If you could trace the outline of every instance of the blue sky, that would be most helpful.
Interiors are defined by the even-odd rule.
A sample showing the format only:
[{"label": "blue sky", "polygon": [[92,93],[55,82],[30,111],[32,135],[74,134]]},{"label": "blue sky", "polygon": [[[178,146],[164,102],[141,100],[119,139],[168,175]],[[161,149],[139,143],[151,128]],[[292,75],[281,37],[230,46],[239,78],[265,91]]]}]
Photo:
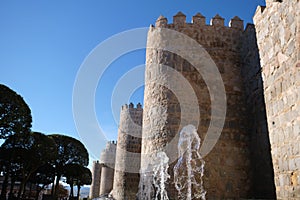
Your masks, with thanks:
[{"label": "blue sky", "polygon": [[[206,16],[207,22],[218,13],[225,18],[226,26],[230,19],[237,15],[247,23],[252,23],[252,17],[257,6],[266,4],[263,0],[176,0],[162,0],[142,1],[132,0],[124,1],[84,0],[59,0],[41,0],[37,1],[29,0],[24,1],[8,0],[1,0],[0,5],[0,82],[8,86],[23,96],[25,100],[31,109],[33,118],[33,130],[42,132],[47,134],[56,133],[64,134],[79,138],[73,118],[72,109],[72,94],[77,72],[86,57],[97,45],[113,35],[133,28],[146,27],[154,23],[158,16],[162,14],[172,21],[172,16],[181,11],[187,15],[187,22],[191,21],[192,16],[199,12]],[[95,107],[98,120],[108,140],[116,140],[117,134],[118,119],[114,120],[111,110],[111,96],[114,85],[128,70],[145,63],[145,50],[140,50],[126,54],[111,64],[99,83],[95,99],[96,103]],[[134,103],[143,102],[142,87],[130,98]],[[95,159],[99,156],[97,152],[92,154]],[[104,146],[98,145],[99,152]]]}]

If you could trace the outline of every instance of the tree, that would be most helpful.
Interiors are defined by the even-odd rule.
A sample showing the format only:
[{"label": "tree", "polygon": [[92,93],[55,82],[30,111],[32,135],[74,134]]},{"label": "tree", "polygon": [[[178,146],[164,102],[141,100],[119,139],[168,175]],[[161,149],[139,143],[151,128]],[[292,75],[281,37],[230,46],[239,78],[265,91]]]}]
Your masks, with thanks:
[{"label": "tree", "polygon": [[23,154],[25,153],[23,148],[16,147],[14,148],[8,148],[8,149],[4,147],[4,143],[0,148],[0,154],[1,170],[4,177],[4,182],[3,180],[0,198],[1,200],[5,200],[6,198],[8,183],[9,177],[11,180],[11,187],[13,187],[15,182],[15,181],[20,180],[20,176],[22,168],[20,164],[22,159]]},{"label": "tree", "polygon": [[70,164],[77,164],[83,166],[87,166],[89,161],[89,157],[88,152],[84,145],[79,141],[71,137],[63,135],[55,134],[54,135],[50,135],[50,136],[55,142],[58,156],[55,162],[56,181],[54,191],[54,196],[58,196],[58,191],[59,181],[64,174],[66,167]]},{"label": "tree", "polygon": [[73,185],[77,185],[77,198],[79,198],[79,197],[81,186],[91,184],[92,180],[92,176],[91,171],[87,168],[83,166],[76,164],[70,164],[66,166],[65,175],[67,179],[67,183],[69,184],[71,189],[70,194],[70,198],[74,197],[73,191],[74,191],[73,187],[75,186]]},{"label": "tree", "polygon": [[29,133],[18,133],[9,136],[1,146],[2,151],[5,151],[7,156],[7,162],[5,166],[7,168],[6,173],[12,175],[11,170],[13,166],[18,169],[21,180],[20,188],[18,194],[19,199],[24,190],[26,184],[32,174],[40,167],[50,162],[55,160],[57,155],[55,149],[56,151],[56,146],[53,140],[49,137],[41,133],[37,132],[31,132]]},{"label": "tree", "polygon": [[29,180],[29,182],[30,182],[36,185],[36,195],[35,199],[37,200],[41,191],[45,189],[47,185],[53,183],[55,174],[54,167],[49,163],[46,164],[38,168],[31,176]]},{"label": "tree", "polygon": [[70,196],[71,198],[74,197],[74,186],[76,178],[78,177],[81,172],[81,168],[82,166],[78,164],[69,164],[65,166],[64,176],[66,177],[66,181],[70,186]]},{"label": "tree", "polygon": [[78,176],[76,181],[75,184],[76,186],[77,184],[77,198],[79,198],[80,194],[80,192],[81,186],[86,185],[90,185],[92,182],[92,175],[91,171],[88,168],[84,167],[79,171],[82,171],[82,173]]},{"label": "tree", "polygon": [[30,132],[31,125],[32,121],[31,113],[30,109],[21,96],[6,86],[1,84],[0,85],[0,139],[4,139],[13,134],[18,133],[23,134],[21,133],[26,133]]}]

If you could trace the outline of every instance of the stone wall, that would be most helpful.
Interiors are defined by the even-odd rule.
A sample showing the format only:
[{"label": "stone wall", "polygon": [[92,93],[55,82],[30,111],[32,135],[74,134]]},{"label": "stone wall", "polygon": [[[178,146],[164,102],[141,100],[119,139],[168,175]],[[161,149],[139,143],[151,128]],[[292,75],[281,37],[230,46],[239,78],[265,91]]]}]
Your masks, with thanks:
[{"label": "stone wall", "polygon": [[142,135],[141,131],[143,111],[141,104],[137,104],[136,109],[132,103],[131,104],[122,106],[120,114],[120,122],[118,132],[118,136],[116,156],[115,174],[114,178],[113,189],[113,196],[115,200],[135,199],[138,192],[139,177],[141,145],[141,139]]},{"label": "stone wall", "polygon": [[106,147],[101,153],[100,158],[100,162],[102,163],[101,176],[100,182],[99,195],[107,194],[111,192],[113,188],[114,173],[116,154],[116,150],[117,146],[116,142],[112,141],[108,141],[110,142],[107,142]]},{"label": "stone wall", "polygon": [[248,120],[247,126],[250,139],[251,164],[252,190],[251,198],[262,198],[275,199],[276,196],[275,191],[273,167],[271,157],[271,153],[268,128],[263,91],[262,77],[259,54],[257,45],[255,25],[251,24],[248,24],[243,35],[241,57],[242,55],[242,74],[244,85],[244,89],[246,97],[247,113]]},{"label": "stone wall", "polygon": [[89,199],[90,197],[91,199],[99,197],[100,186],[101,172],[102,165],[98,162],[100,161],[95,161],[93,162],[92,175],[92,183],[90,187]]},{"label": "stone wall", "polygon": [[99,196],[106,194],[108,194],[112,191],[113,187],[114,173],[114,169],[104,164],[102,167],[101,172],[100,188],[99,192]]},{"label": "stone wall", "polygon": [[[159,151],[166,151],[171,161],[169,171],[171,178],[167,187],[170,199],[178,199],[172,178],[173,174],[172,169],[176,160],[172,159],[177,153],[176,137],[181,129],[189,122],[195,125],[202,140],[206,138],[206,133],[210,126],[212,105],[219,91],[213,87],[209,88],[210,92],[201,74],[196,71],[196,64],[201,69],[210,66],[204,66],[210,58],[214,61],[223,80],[226,92],[227,108],[224,127],[220,137],[212,150],[205,158],[204,186],[207,191],[207,199],[246,198],[250,196],[251,189],[249,137],[246,126],[247,121],[245,100],[241,75],[242,62],[241,55],[241,41],[244,27],[243,21],[236,17],[231,20],[230,27],[224,26],[224,19],[218,15],[211,20],[211,25],[206,25],[204,17],[200,14],[195,15],[192,23],[186,23],[186,16],[179,12],[173,19],[173,24],[168,24],[167,19],[161,16],[156,22],[156,27],[149,27],[146,62],[144,104],[142,154],[142,170],[147,168],[149,157]],[[177,87],[172,91],[160,83],[166,84],[171,81],[170,74],[173,69],[180,73],[191,85],[197,97],[197,104],[200,108],[200,116],[196,113],[196,108],[190,105],[182,105],[189,101],[193,94],[183,95],[188,88],[181,86]],[[165,34],[163,28],[179,31],[196,40],[205,50],[208,54],[202,54],[194,50],[189,41],[175,43],[183,38],[175,34]],[[189,116],[187,122],[181,113],[184,106]],[[205,78],[212,83],[216,77],[209,73]],[[179,48],[181,53],[177,54],[169,52]],[[193,66],[187,58],[194,59]],[[200,125],[196,122],[198,118],[200,118]],[[213,129],[219,127],[212,125]],[[178,78],[172,85],[179,81]],[[165,69],[164,65],[170,67]],[[211,139],[211,134],[207,139]]]},{"label": "stone wall", "polygon": [[254,19],[257,32],[257,37],[258,45],[261,61],[266,108],[269,134],[270,136],[271,150],[274,169],[276,192],[278,199],[300,199],[300,135],[300,97],[299,93],[300,89],[300,52],[300,32],[299,11],[300,9],[299,0],[288,0],[277,1],[267,0],[266,7],[258,7]]}]

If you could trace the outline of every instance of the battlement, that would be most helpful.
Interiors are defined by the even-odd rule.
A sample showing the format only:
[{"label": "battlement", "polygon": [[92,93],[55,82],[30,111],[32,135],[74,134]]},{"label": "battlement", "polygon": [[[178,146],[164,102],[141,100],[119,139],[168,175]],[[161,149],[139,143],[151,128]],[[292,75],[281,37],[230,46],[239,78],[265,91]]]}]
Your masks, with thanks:
[{"label": "battlement", "polygon": [[115,141],[108,141],[106,144],[106,148],[102,151],[107,152],[114,152],[116,148],[117,142]]},{"label": "battlement", "polygon": [[111,167],[113,167],[113,166],[115,162],[115,158],[117,145],[115,141],[108,141],[106,144],[106,148],[101,152],[100,159],[100,163],[106,164],[107,165]]},{"label": "battlement", "polygon": [[[173,25],[175,29],[178,28],[182,28],[186,26],[193,26],[198,27],[203,26],[222,27],[226,26],[224,24],[224,18],[223,18],[219,15],[218,14],[210,20],[210,24],[208,26],[206,23],[206,19],[202,14],[198,13],[192,17],[192,22],[187,24],[186,20],[186,16],[182,12],[178,12],[177,14],[173,16],[173,22],[174,23],[168,24],[168,19],[165,17],[161,15],[156,21],[155,25],[156,27],[169,28],[171,24],[172,25]],[[229,25],[228,27],[239,30],[244,30],[244,25],[243,20],[236,16],[230,20]]]},{"label": "battlement", "polygon": [[141,110],[142,108],[142,106],[139,102],[136,106],[136,108],[133,103],[128,104],[130,105],[126,104],[121,107],[122,112],[124,110],[132,109],[136,109]]}]

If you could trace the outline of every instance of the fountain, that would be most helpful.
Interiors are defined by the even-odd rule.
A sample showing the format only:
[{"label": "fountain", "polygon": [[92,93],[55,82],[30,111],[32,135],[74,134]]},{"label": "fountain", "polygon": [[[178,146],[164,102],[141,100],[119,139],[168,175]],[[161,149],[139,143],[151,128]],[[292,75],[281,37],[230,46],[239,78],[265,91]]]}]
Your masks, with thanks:
[{"label": "fountain", "polygon": [[152,155],[150,159],[149,158],[150,163],[148,163],[147,169],[140,173],[141,175],[139,187],[139,191],[137,195],[141,200],[169,200],[166,189],[166,185],[167,181],[170,177],[168,173],[169,164],[168,166],[169,159],[165,152],[159,152],[153,155]]},{"label": "fountain", "polygon": [[177,163],[174,167],[174,178],[175,186],[178,192],[179,198],[183,200],[200,199],[205,200],[206,191],[204,190],[202,178],[204,173],[204,166],[205,162],[199,153],[199,151],[201,140],[197,132],[196,128],[192,125],[186,125],[180,133],[180,136],[178,144],[178,148],[179,158]]},{"label": "fountain", "polygon": [[153,182],[156,189],[155,196],[155,200],[169,200],[166,189],[166,183],[167,181],[170,177],[168,173],[168,169],[169,167],[168,163],[169,159],[165,152],[158,152],[156,158],[154,161],[153,176]]},{"label": "fountain", "polygon": [[[189,125],[184,127],[180,133],[178,148],[179,158],[177,163],[174,167],[174,178],[175,186],[178,192],[179,199],[183,200],[187,200],[198,199],[205,200],[206,191],[204,190],[202,178],[204,173],[204,166],[205,162],[201,156],[199,152],[201,141],[196,129],[193,125]],[[141,176],[138,195],[139,199],[144,200],[169,200],[167,193],[166,186],[167,181],[170,177],[168,173],[169,164],[168,166],[169,159],[165,152],[158,152],[150,157],[148,165],[146,170],[141,171]]]},{"label": "fountain", "polygon": [[153,181],[151,177],[151,174],[148,170],[144,172],[142,171],[140,171],[141,176],[140,177],[139,189],[137,194],[137,198],[141,200],[152,200],[152,198],[154,190],[153,185]]}]

